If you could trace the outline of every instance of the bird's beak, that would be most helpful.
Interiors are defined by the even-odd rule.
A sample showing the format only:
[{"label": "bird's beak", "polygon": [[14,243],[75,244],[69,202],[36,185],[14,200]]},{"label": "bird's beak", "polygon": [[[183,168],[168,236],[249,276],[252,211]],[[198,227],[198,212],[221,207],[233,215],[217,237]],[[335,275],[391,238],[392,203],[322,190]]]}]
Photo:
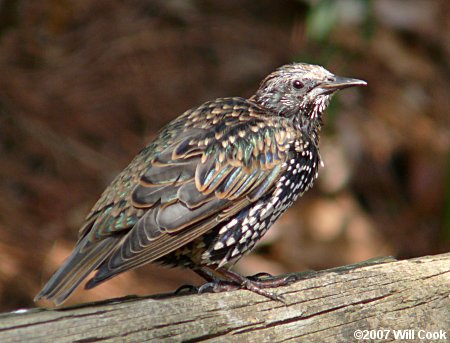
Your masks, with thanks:
[{"label": "bird's beak", "polygon": [[357,86],[366,86],[367,82],[357,79],[336,76],[334,81],[326,81],[319,86],[324,89],[324,93],[330,93],[346,88]]}]

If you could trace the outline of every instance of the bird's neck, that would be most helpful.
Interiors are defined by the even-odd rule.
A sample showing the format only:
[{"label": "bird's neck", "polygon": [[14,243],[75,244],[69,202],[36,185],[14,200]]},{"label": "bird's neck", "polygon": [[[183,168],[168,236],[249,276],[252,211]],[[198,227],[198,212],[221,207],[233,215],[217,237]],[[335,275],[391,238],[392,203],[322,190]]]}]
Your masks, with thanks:
[{"label": "bird's neck", "polygon": [[303,136],[309,137],[309,138],[316,146],[319,142],[319,135],[323,124],[320,114],[318,117],[311,119],[301,114],[293,117],[293,123],[296,128],[301,132]]},{"label": "bird's neck", "polygon": [[308,137],[318,146],[319,140],[319,134],[323,125],[322,115],[326,108],[329,102],[329,97],[319,97],[313,102],[303,103],[297,113],[293,117],[294,124],[302,133]]},{"label": "bird's neck", "polygon": [[319,142],[319,134],[323,123],[322,118],[322,114],[326,108],[329,102],[329,96],[318,97],[314,103],[301,104],[298,108],[286,105],[278,101],[274,101],[273,97],[265,96],[261,96],[257,93],[248,99],[254,103],[277,116],[291,119],[295,127],[304,135],[308,137],[317,145]]}]

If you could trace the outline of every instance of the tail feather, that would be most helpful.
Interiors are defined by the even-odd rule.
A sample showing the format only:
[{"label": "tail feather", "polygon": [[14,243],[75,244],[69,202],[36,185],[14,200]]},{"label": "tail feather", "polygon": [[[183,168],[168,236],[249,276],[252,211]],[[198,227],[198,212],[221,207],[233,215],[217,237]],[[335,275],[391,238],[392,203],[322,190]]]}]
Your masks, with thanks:
[{"label": "tail feather", "polygon": [[87,247],[87,237],[85,241],[81,241],[68,259],[64,263],[62,267],[54,274],[33,301],[37,301],[44,298],[52,301],[57,305],[62,304],[85,278],[92,271],[99,267],[113,251],[113,247],[117,244],[120,239],[119,237],[108,237],[99,242]]}]

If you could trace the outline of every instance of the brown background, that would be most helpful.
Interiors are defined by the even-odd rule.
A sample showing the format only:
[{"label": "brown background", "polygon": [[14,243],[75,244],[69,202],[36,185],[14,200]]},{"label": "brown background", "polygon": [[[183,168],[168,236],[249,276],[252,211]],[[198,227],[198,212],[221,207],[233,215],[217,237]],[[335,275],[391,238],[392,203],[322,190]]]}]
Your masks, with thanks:
[{"label": "brown background", "polygon": [[[241,261],[236,268],[243,273],[266,271],[272,273],[328,268],[388,254],[403,258],[449,251],[450,193],[449,149],[450,145],[449,86],[449,1],[382,0],[376,1],[351,0],[347,1],[154,0],[111,1],[107,0],[61,0],[21,1],[0,1],[0,311],[33,306],[32,299],[42,285],[70,252],[84,217],[108,183],[155,134],[167,122],[189,108],[216,97],[251,95],[262,78],[282,64],[298,61],[317,63],[338,74],[368,80],[367,88],[346,90],[334,99],[328,111],[321,146],[325,167],[321,169],[319,181],[270,231],[254,253]],[[146,294],[173,290],[183,284],[201,282],[192,272],[149,266],[122,275],[91,291],[78,290],[68,303],[102,299],[130,294]]]}]

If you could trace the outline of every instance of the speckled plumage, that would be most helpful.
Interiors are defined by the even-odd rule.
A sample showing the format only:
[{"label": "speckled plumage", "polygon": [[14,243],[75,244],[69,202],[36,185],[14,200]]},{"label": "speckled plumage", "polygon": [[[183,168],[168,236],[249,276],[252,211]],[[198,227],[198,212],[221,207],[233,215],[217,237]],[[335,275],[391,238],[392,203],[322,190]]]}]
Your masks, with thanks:
[{"label": "speckled plumage", "polygon": [[335,90],[352,86],[365,85],[363,81],[336,77],[322,67],[308,64],[292,64],[280,68],[263,80],[256,94],[249,99],[235,97],[216,99],[189,110],[167,125],[153,142],[141,151],[124,171],[112,182],[92,209],[79,233],[79,240],[71,256],[54,275],[35,299],[46,298],[62,303],[92,270],[99,270],[85,287],[90,288],[119,273],[149,262],[187,267],[208,275],[231,265],[251,249],[285,210],[304,192],[312,186],[321,162],[318,147],[320,129],[322,124],[321,116]]}]

